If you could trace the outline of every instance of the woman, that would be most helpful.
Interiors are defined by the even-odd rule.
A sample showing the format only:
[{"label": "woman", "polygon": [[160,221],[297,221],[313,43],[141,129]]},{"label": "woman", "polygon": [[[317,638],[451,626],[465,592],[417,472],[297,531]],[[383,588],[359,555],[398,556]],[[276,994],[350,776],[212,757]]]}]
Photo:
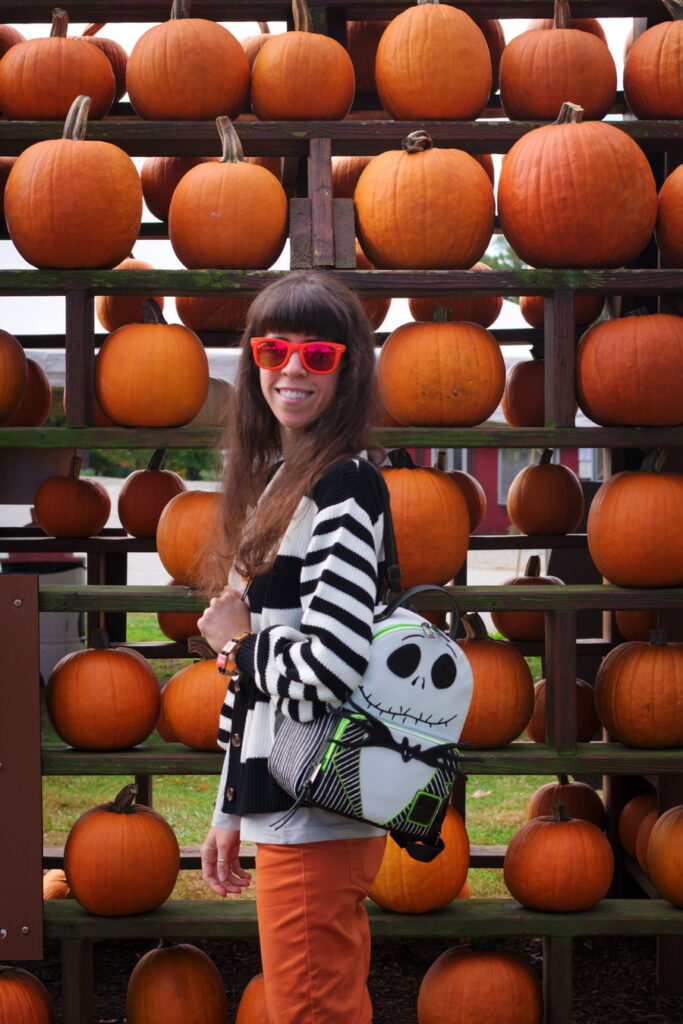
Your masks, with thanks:
[{"label": "woman", "polygon": [[238,860],[240,839],[257,843],[256,901],[268,1010],[272,1024],[367,1024],[373,1014],[366,985],[370,952],[369,928],[363,902],[379,867],[385,840],[383,830],[314,808],[302,808],[281,825],[292,799],[276,785],[266,768],[278,713],[304,721],[327,714],[358,686],[368,663],[373,614],[382,582],[383,503],[375,470],[359,454],[367,449],[373,412],[377,409],[373,336],[357,296],[327,273],[306,271],[289,274],[263,290],[250,307],[236,387],[229,455],[224,476],[222,539],[209,573],[208,590],[216,595],[198,622],[203,635],[234,671],[221,717],[219,741],[226,751],[213,824],[201,849],[204,879],[217,895],[241,892],[251,879]]}]

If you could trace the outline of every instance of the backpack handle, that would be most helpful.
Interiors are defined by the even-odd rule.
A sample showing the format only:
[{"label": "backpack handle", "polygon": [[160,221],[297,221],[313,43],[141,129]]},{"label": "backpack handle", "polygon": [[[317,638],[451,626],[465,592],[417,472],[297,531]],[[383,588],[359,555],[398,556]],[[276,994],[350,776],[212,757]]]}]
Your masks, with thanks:
[{"label": "backpack handle", "polygon": [[414,586],[402,592],[390,602],[380,614],[375,617],[375,621],[380,622],[390,617],[397,608],[408,606],[413,598],[418,594],[426,592],[435,592],[448,599],[452,606],[453,613],[451,626],[448,635],[455,640],[460,618],[460,613],[458,605],[454,598],[445,588],[435,585],[424,584]]}]

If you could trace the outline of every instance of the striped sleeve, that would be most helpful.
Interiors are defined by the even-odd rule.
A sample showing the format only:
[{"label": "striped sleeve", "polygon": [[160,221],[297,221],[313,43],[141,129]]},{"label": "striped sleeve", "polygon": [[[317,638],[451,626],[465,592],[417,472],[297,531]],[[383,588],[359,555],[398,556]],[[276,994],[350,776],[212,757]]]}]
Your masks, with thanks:
[{"label": "striped sleeve", "polygon": [[278,706],[284,714],[298,720],[309,720],[325,713],[327,703],[338,707],[359,684],[368,664],[378,586],[378,564],[381,553],[383,530],[383,504],[376,471],[363,460],[355,459],[335,465],[324,476],[314,491],[315,512],[300,579],[302,617],[300,627],[273,625],[257,633],[251,644],[252,674],[257,687],[266,694],[278,698]]}]

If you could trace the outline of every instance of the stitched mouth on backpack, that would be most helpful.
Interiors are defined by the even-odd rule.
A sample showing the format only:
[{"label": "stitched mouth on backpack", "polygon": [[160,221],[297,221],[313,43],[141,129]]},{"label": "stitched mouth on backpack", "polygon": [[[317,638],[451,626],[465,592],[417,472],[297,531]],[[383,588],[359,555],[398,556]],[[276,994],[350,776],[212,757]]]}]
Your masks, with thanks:
[{"label": "stitched mouth on backpack", "polygon": [[433,719],[431,715],[424,716],[415,714],[410,707],[399,705],[395,708],[387,707],[373,700],[361,686],[360,691],[369,708],[373,709],[378,716],[385,720],[389,717],[394,721],[402,719],[404,725],[408,721],[414,722],[418,725],[422,725],[429,728],[445,727],[459,717],[457,713],[447,718]]}]

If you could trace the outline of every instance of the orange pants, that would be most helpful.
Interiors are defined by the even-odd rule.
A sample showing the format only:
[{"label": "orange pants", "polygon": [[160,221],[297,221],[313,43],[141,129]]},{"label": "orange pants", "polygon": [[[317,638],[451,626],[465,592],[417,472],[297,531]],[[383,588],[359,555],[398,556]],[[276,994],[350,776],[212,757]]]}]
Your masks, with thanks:
[{"label": "orange pants", "polygon": [[270,1024],[371,1024],[372,1010],[367,983],[370,958],[370,936],[367,916],[363,903],[381,863],[386,838],[382,836],[291,845],[258,844],[256,860],[256,898],[260,943]]}]

